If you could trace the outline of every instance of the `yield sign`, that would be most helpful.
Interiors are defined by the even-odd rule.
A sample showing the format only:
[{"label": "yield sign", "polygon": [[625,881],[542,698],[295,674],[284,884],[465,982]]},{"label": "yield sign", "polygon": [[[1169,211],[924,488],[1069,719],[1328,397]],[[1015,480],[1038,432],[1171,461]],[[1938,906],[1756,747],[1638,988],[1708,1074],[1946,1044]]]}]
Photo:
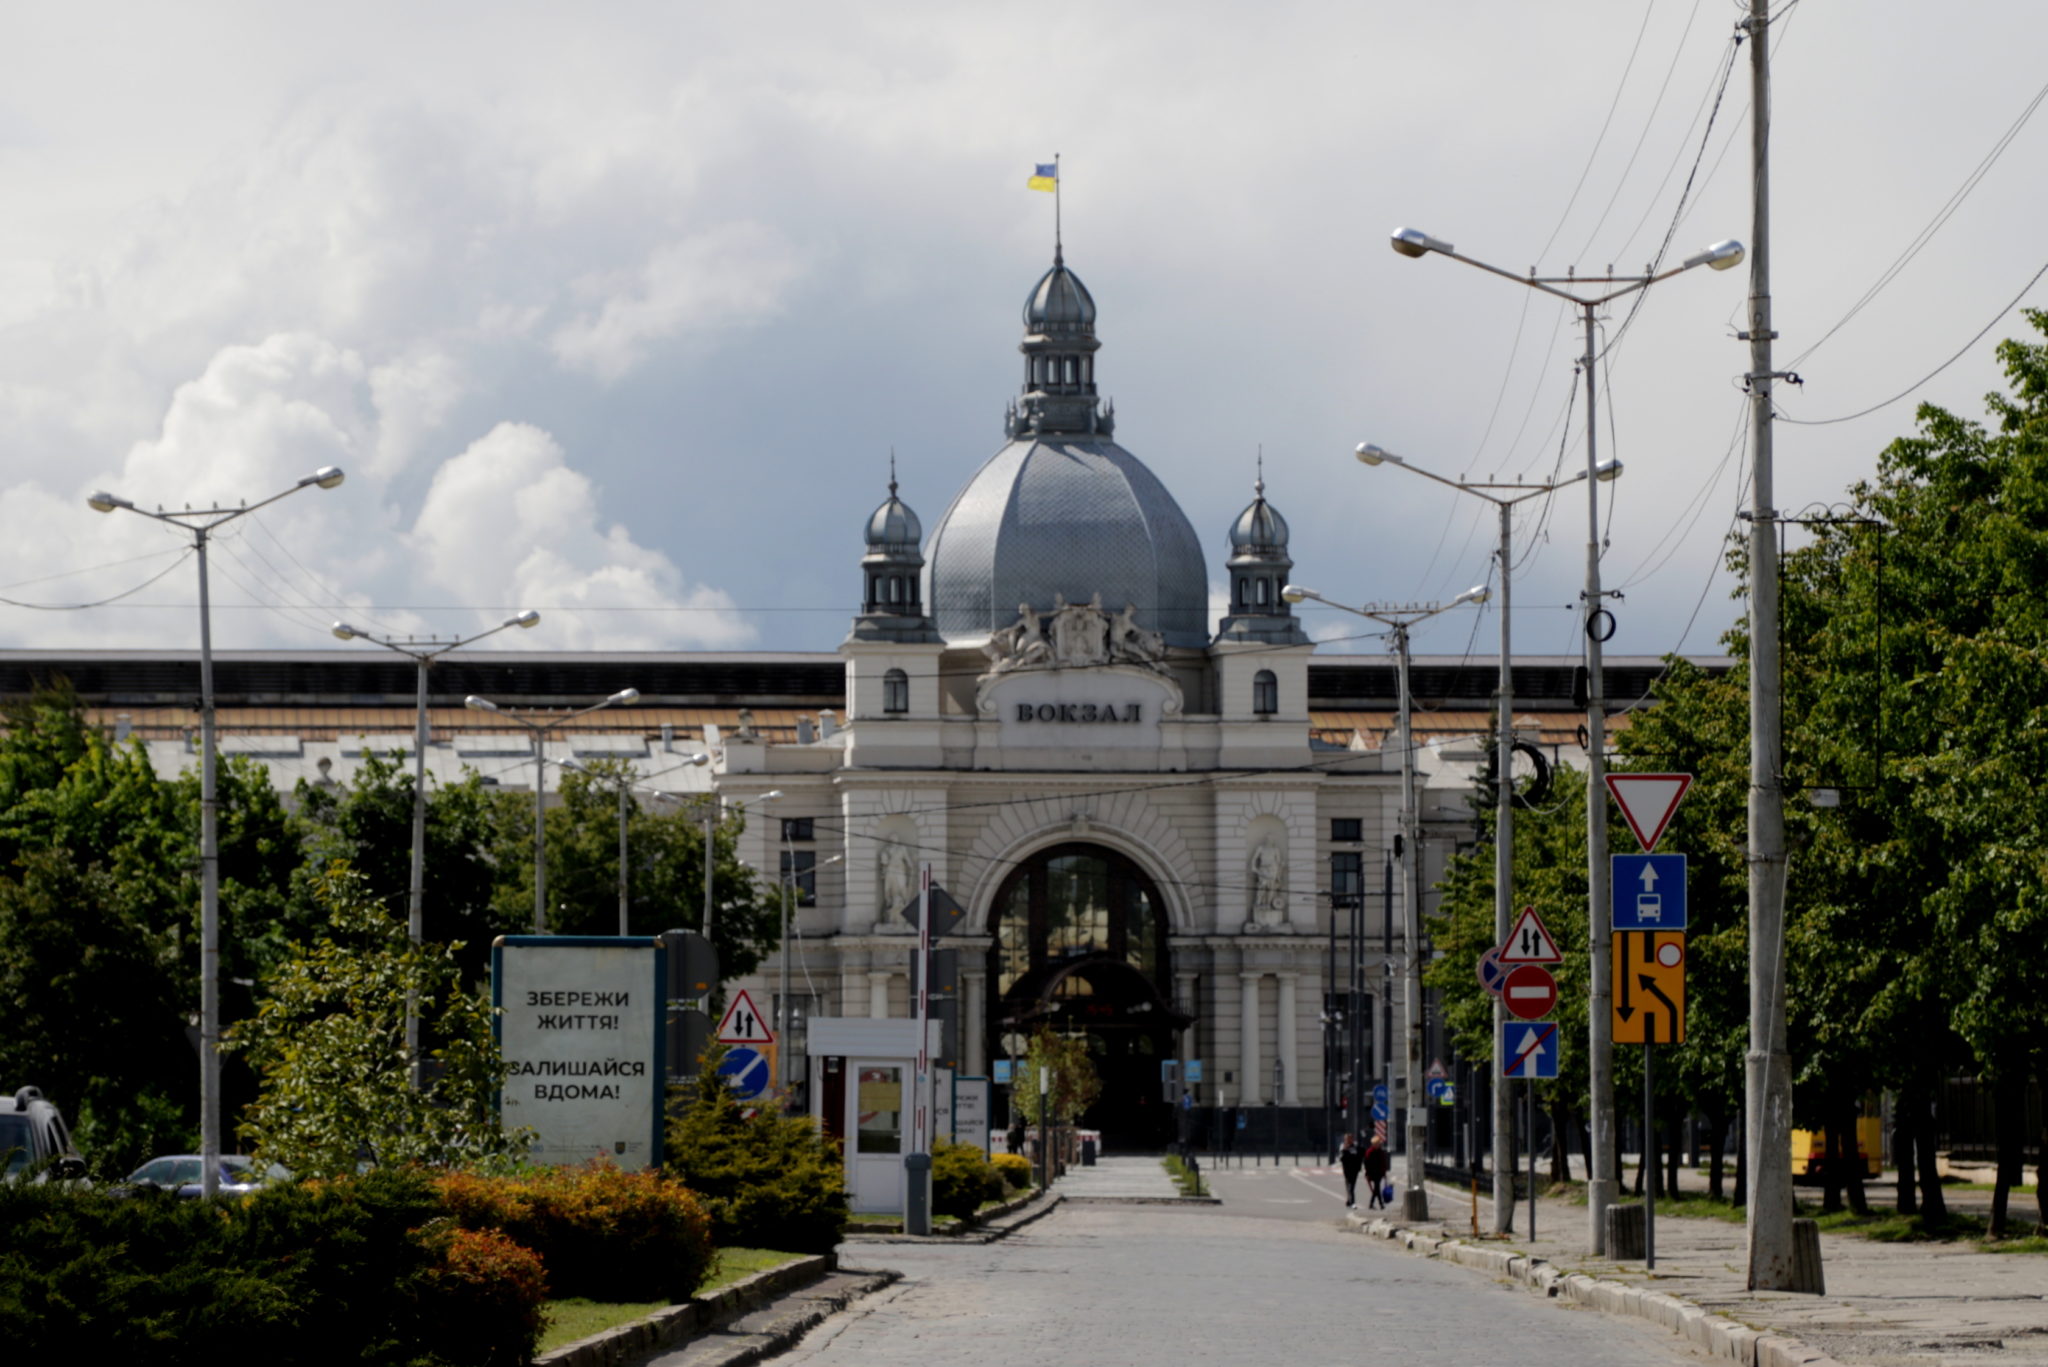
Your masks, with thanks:
[{"label": "yield sign", "polygon": [[1525,907],[1511,930],[1507,940],[1498,950],[1498,962],[1503,965],[1532,964],[1555,964],[1563,962],[1563,956],[1555,940],[1533,907]]},{"label": "yield sign", "polygon": [[1605,782],[1644,852],[1653,852],[1693,779],[1691,774],[1609,773]]},{"label": "yield sign", "polygon": [[1510,1013],[1523,1020],[1536,1020],[1548,1014],[1556,1004],[1558,993],[1556,981],[1548,969],[1536,964],[1523,964],[1515,967],[1507,976],[1502,994],[1502,1003]]},{"label": "yield sign", "polygon": [[719,1024],[717,1038],[724,1043],[734,1045],[768,1044],[774,1042],[774,1034],[746,991],[740,990],[735,992],[732,1000]]}]

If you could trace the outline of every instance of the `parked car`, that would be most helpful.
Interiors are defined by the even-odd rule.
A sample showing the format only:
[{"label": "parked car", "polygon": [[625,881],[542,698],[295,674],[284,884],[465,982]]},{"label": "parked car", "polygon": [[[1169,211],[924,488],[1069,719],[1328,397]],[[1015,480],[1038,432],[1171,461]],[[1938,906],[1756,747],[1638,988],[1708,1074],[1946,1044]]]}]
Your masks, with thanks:
[{"label": "parked car", "polygon": [[[162,1155],[144,1164],[126,1179],[126,1188],[148,1188],[170,1190],[182,1198],[196,1198],[202,1194],[202,1158],[198,1155]],[[220,1155],[219,1194],[242,1196],[269,1182],[289,1179],[291,1174],[281,1164],[259,1165],[247,1155]]]},{"label": "parked car", "polygon": [[87,1167],[75,1147],[60,1111],[35,1086],[23,1086],[14,1093],[10,1103],[0,1103],[0,1180],[83,1181]]}]

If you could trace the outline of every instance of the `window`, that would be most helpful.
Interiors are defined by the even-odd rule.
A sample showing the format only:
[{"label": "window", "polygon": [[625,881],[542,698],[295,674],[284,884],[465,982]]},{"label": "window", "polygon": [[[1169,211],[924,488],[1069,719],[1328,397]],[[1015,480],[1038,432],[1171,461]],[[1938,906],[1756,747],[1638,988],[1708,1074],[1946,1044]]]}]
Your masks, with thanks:
[{"label": "window", "polygon": [[815,818],[783,818],[781,822],[781,839],[786,842],[810,842],[815,839],[814,826]]},{"label": "window", "polygon": [[1363,893],[1363,854],[1356,851],[1339,851],[1330,855],[1330,892],[1333,906],[1353,906]]},{"label": "window", "polygon": [[910,710],[908,679],[906,672],[899,668],[892,668],[885,673],[883,681],[883,711],[887,714],[904,714]]},{"label": "window", "polygon": [[1330,839],[1334,842],[1358,842],[1363,840],[1362,818],[1332,818],[1330,825]]},{"label": "window", "polygon": [[1261,578],[1255,581],[1256,593],[1256,605],[1261,608],[1269,606],[1269,591],[1270,585],[1268,580]]},{"label": "window", "polygon": [[816,905],[816,852],[812,850],[786,850],[781,853],[781,875],[784,883],[794,888],[797,905],[807,907]]},{"label": "window", "polygon": [[1277,678],[1272,670],[1259,670],[1253,679],[1253,712],[1257,715],[1274,715],[1279,711],[1278,701]]}]

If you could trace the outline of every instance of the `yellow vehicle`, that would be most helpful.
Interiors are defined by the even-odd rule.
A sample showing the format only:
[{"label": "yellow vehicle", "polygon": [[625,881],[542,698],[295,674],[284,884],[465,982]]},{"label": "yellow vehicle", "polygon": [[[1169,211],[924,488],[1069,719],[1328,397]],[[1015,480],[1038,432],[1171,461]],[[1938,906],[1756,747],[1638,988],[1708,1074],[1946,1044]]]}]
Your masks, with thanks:
[{"label": "yellow vehicle", "polygon": [[[1818,1180],[1822,1177],[1827,1153],[1827,1136],[1824,1130],[1795,1130],[1791,1134],[1792,1171],[1795,1178]],[[1856,1121],[1856,1156],[1861,1160],[1866,1178],[1875,1178],[1880,1174],[1882,1148],[1881,1125],[1879,1118],[1865,1116]]]}]

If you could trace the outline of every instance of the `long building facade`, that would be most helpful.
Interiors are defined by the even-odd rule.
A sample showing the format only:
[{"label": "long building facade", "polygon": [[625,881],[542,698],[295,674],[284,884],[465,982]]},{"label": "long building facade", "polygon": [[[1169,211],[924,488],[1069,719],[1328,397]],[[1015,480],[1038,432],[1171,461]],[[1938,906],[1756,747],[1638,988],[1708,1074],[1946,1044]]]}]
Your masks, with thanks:
[{"label": "long building facade", "polygon": [[[941,943],[959,952],[952,1050],[961,1073],[987,1076],[1041,1026],[1085,1040],[1105,1087],[1087,1122],[1114,1145],[1169,1139],[1174,1078],[1206,1105],[1320,1108],[1333,1099],[1328,1000],[1334,945],[1360,907],[1375,1029],[1369,1076],[1387,1055],[1388,990],[1412,951],[1399,937],[1401,757],[1412,748],[1419,767],[1423,905],[1446,860],[1474,836],[1469,792],[1484,753],[1497,674],[1490,660],[1418,658],[1414,734],[1399,734],[1391,660],[1317,657],[1282,591],[1293,571],[1288,525],[1259,482],[1224,540],[1228,611],[1212,622],[1203,541],[1157,476],[1115,440],[1115,414],[1096,395],[1096,305],[1059,256],[1026,297],[1021,390],[1004,412],[1004,444],[956,492],[929,534],[895,482],[865,525],[858,612],[837,652],[775,655],[463,653],[436,664],[430,679],[428,762],[444,778],[472,769],[507,788],[556,783],[560,761],[599,757],[630,762],[651,787],[748,809],[747,862],[800,893],[788,946],[748,988],[790,1027],[782,1047],[801,1051],[809,1017],[903,1017],[912,1011],[910,905],[926,870],[965,912]],[[262,759],[280,785],[347,782],[367,755],[413,748],[414,666],[364,649],[223,653],[215,664],[223,749]],[[0,697],[62,674],[115,733],[143,741],[163,773],[194,763],[196,663],[191,652],[0,652]],[[1517,662],[1517,734],[1556,761],[1577,755],[1579,662],[1550,658]],[[472,692],[520,707],[575,708],[630,686],[641,704],[589,715],[548,738],[537,765],[528,734],[460,704]],[[1659,662],[1616,658],[1603,677],[1616,709],[1643,698]],[[1432,1028],[1428,1058],[1447,1052]]]}]

